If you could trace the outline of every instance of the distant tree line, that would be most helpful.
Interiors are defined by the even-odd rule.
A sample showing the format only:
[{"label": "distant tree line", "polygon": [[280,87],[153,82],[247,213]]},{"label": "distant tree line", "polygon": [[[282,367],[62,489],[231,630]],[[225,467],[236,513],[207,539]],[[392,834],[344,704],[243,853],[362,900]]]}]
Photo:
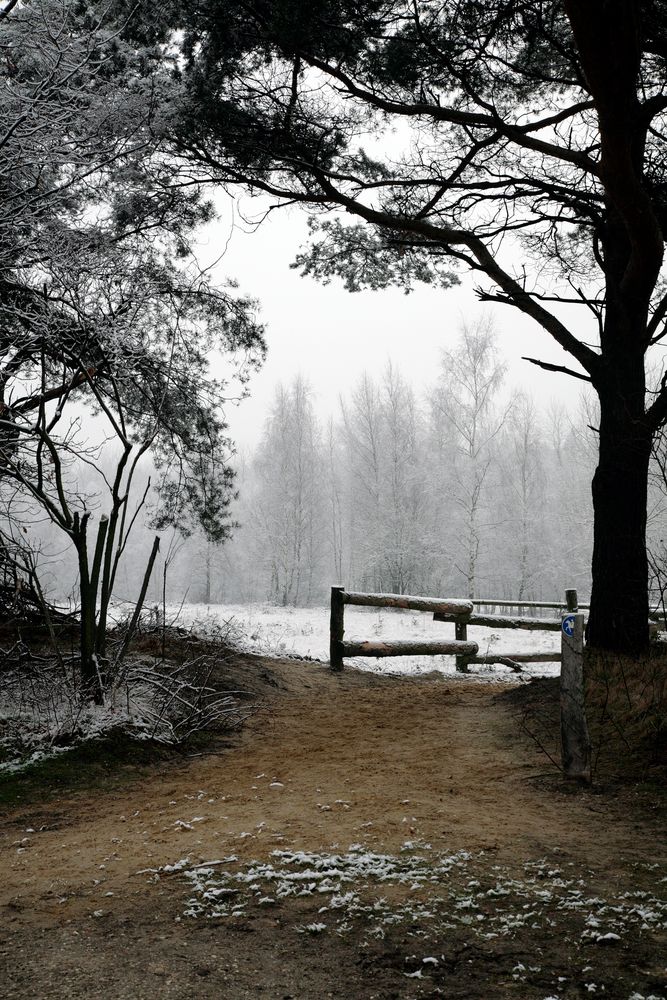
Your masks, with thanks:
[{"label": "distant tree line", "polygon": [[[275,389],[258,447],[236,461],[238,495],[230,514],[238,524],[231,538],[218,545],[196,530],[187,539],[175,532],[164,548],[149,594],[151,603],[161,603],[166,579],[166,601],[202,603],[269,602],[286,606],[326,603],[332,582],[374,591],[537,600],[559,598],[566,586],[576,586],[583,598],[589,594],[592,521],[589,481],[595,464],[595,411],[586,397],[575,414],[558,403],[539,408],[529,394],[509,389],[489,322],[475,326],[463,328],[451,348],[442,353],[440,369],[430,386],[410,385],[392,361],[362,374],[341,398],[336,415],[322,419],[307,380],[301,375]],[[138,526],[132,560],[125,559],[117,580],[117,596],[131,595],[139,585],[137,553],[149,551],[149,529]],[[651,519],[659,526],[664,505],[656,485]]]},{"label": "distant tree line", "polygon": [[[226,600],[267,600],[280,604],[310,604],[325,601],[333,582],[373,591],[533,599],[558,597],[567,584],[589,593],[592,519],[589,484],[595,461],[593,433],[569,419],[559,407],[540,415],[529,395],[508,392],[490,328],[464,329],[454,347],[444,353],[435,384],[417,392],[390,361],[375,373],[364,373],[340,403],[339,415],[324,425],[318,418],[306,381],[300,376],[276,391],[259,447],[243,467],[237,515],[241,525],[233,540],[214,555],[215,597]],[[201,599],[202,588],[195,585],[190,598]]]},{"label": "distant tree line", "polygon": [[[440,367],[431,385],[413,387],[390,360],[373,372],[364,372],[341,398],[335,416],[319,415],[313,392],[302,374],[275,388],[258,445],[235,461],[237,496],[228,513],[235,526],[226,539],[216,543],[199,528],[165,532],[146,600],[151,605],[210,604],[265,602],[289,606],[326,604],[332,583],[373,591],[531,600],[559,599],[566,587],[576,587],[583,601],[590,593],[592,514],[589,484],[596,460],[596,405],[584,394],[577,409],[557,402],[540,405],[527,392],[509,388],[489,322],[462,328],[451,349],[443,351]],[[667,449],[661,439],[654,454],[650,489],[649,528],[652,602],[657,605],[667,590],[667,555],[664,538]],[[76,593],[77,562],[63,551],[57,531],[47,523],[35,523],[30,532],[43,586],[59,602]],[[150,490],[129,550],[118,566],[113,597],[122,601],[137,593],[154,534],[150,526],[163,501],[157,487]],[[81,490],[93,497],[99,473],[84,463],[74,470]],[[116,460],[113,447],[100,455],[100,470],[112,469]],[[137,482],[144,484],[152,471],[147,456]]]}]

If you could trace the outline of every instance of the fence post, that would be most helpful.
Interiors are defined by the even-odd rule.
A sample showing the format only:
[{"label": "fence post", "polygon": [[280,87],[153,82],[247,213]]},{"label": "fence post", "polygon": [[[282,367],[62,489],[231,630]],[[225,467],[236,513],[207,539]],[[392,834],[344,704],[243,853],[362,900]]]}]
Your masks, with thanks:
[{"label": "fence post", "polygon": [[[464,621],[457,621],[455,623],[455,640],[467,641],[467,623]],[[468,672],[467,658],[462,655],[457,655],[455,659],[455,668],[457,672]]]},{"label": "fence post", "polygon": [[[569,612],[562,616],[561,637],[560,710],[561,756],[563,771],[566,778],[586,783],[591,782],[591,749],[585,711],[583,669],[584,614]],[[568,594],[568,606],[570,602],[571,590]]]},{"label": "fence post", "polygon": [[569,612],[578,612],[578,594],[576,589],[570,589],[565,591],[566,601],[566,607]]},{"label": "fence post", "polygon": [[331,591],[330,636],[330,666],[333,671],[341,671],[343,667],[342,644],[344,633],[344,609],[345,605],[343,600],[344,586],[332,586]]}]

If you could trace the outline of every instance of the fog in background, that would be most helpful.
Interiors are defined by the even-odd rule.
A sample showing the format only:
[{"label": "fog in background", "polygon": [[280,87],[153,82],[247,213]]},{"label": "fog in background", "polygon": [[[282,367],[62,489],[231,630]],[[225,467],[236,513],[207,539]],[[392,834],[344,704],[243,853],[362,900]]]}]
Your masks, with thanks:
[{"label": "fog in background", "polygon": [[[513,312],[478,303],[469,277],[453,290],[418,288],[410,296],[397,289],[350,294],[338,284],[324,287],[289,267],[308,234],[302,214],[274,213],[256,230],[224,204],[222,221],[201,240],[201,260],[237,278],[240,290],[257,298],[267,330],[268,357],[262,370],[251,377],[247,399],[230,398],[224,407],[237,454],[233,458],[239,494],[230,516],[238,525],[230,541],[214,546],[197,532],[188,537],[171,530],[162,533],[161,550],[149,591],[148,601],[223,603],[264,601],[301,605],[325,603],[332,583],[376,591],[539,600],[559,598],[566,587],[577,587],[583,599],[588,593],[592,534],[590,483],[596,462],[595,413],[581,381],[543,371],[521,359],[522,353],[561,365],[565,356],[546,334]],[[31,529],[45,588],[53,600],[66,602],[76,580],[76,567],[56,530],[43,521]],[[149,490],[147,507],[139,516],[118,577],[117,598],[131,601],[136,595],[154,534],[149,515],[156,498]],[[93,469],[81,467],[71,470],[81,489],[95,493]],[[101,449],[101,467],[113,464],[114,453]],[[146,460],[138,490],[152,473]]]},{"label": "fog in background", "polygon": [[[238,207],[230,201],[219,201],[220,221],[200,244],[201,260],[216,264],[216,272],[236,278],[242,291],[259,299],[260,316],[267,325],[268,356],[262,370],[250,379],[250,397],[239,406],[226,407],[231,432],[240,449],[257,444],[266,416],[267,403],[277,382],[288,382],[298,371],[312,387],[318,413],[325,419],[336,414],[339,399],[362,372],[380,372],[389,360],[416,389],[429,385],[439,365],[443,348],[450,346],[461,325],[492,316],[499,349],[507,367],[507,385],[531,391],[542,407],[556,401],[576,406],[583,383],[566,376],[546,372],[521,359],[524,354],[555,364],[577,365],[539,326],[513,309],[481,304],[476,296],[474,280],[464,271],[459,286],[446,290],[419,285],[407,296],[400,288],[348,293],[337,280],[327,287],[289,267],[301,247],[308,241],[306,214],[298,209],[283,209],[264,219],[265,201],[243,199]],[[567,322],[582,322],[581,310],[560,310]],[[252,221],[261,219],[260,227],[253,230]]]}]

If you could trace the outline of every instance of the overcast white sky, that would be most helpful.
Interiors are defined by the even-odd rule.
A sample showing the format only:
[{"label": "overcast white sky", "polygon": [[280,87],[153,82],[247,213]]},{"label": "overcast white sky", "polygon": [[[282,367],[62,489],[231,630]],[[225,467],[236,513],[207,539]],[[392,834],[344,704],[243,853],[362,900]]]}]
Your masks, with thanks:
[{"label": "overcast white sky", "polygon": [[508,306],[480,304],[473,293],[473,282],[464,275],[462,285],[448,291],[419,286],[408,296],[398,289],[350,294],[339,281],[326,287],[288,267],[306,238],[305,216],[297,209],[276,212],[255,231],[248,233],[223,221],[210,230],[206,245],[201,246],[202,259],[216,257],[225,251],[216,273],[237,279],[242,291],[260,300],[262,320],[267,324],[268,357],[262,371],[251,379],[251,396],[236,407],[226,408],[231,435],[242,450],[252,447],[259,438],[275,385],[300,373],[311,383],[319,415],[324,419],[337,410],[338,396],[345,394],[364,370],[380,372],[390,358],[419,393],[434,380],[443,346],[452,343],[463,318],[469,322],[484,312],[492,314],[500,347],[509,366],[508,383],[529,389],[542,406],[554,399],[577,400],[585,384],[564,375],[544,372],[520,359],[524,353],[558,364],[574,364],[541,328]]}]

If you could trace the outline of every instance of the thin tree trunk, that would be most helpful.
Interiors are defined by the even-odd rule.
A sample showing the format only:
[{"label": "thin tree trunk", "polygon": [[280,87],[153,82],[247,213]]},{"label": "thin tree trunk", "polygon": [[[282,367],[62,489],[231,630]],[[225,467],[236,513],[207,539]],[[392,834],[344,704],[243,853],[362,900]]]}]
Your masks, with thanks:
[{"label": "thin tree trunk", "polygon": [[145,600],[155,561],[159,550],[160,542],[159,536],[155,536],[154,541],[144,575],[141,590],[131,619],[126,629],[125,635],[119,651],[117,652],[114,664],[114,669],[118,667],[128,651],[130,644],[138,625]]},{"label": "thin tree trunk", "polygon": [[211,544],[209,541],[207,544],[205,560],[205,587],[204,602],[208,607],[211,603]]},{"label": "thin tree trunk", "polygon": [[80,667],[82,684],[86,694],[90,696],[96,704],[102,704],[103,697],[95,650],[96,612],[96,588],[95,581],[91,579],[88,558],[87,533],[89,520],[89,516],[87,512],[80,518],[78,514],[74,514],[74,529],[72,537],[77,551],[80,577],[80,599],[81,603],[80,618]]}]

